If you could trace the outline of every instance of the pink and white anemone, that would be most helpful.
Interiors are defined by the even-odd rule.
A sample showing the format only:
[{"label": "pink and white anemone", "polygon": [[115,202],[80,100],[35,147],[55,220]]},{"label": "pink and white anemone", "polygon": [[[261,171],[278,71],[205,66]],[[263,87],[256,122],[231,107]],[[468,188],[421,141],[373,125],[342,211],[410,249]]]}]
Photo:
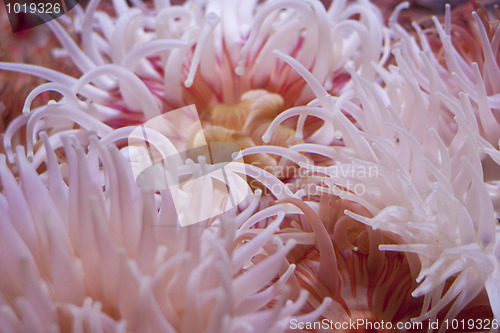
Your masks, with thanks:
[{"label": "pink and white anemone", "polygon": [[[54,21],[48,23],[64,48],[56,56],[69,56],[83,76],[75,78],[47,68],[25,64],[1,63],[0,68],[38,76],[50,81],[34,89],[25,102],[23,113],[41,113],[37,118],[27,117],[17,119],[7,131],[4,141],[9,151],[11,137],[31,119],[43,118],[53,126],[43,126],[38,121],[37,130],[46,129],[49,136],[58,131],[54,117],[63,121],[58,112],[62,107],[71,108],[72,112],[64,112],[64,129],[72,122],[85,129],[95,128],[100,138],[112,129],[130,124],[134,125],[170,110],[194,103],[201,114],[209,107],[219,103],[233,104],[239,101],[244,92],[254,89],[265,89],[282,95],[286,106],[299,105],[309,101],[313,96],[299,75],[281,62],[272,52],[277,49],[296,58],[330,91],[340,91],[349,77],[344,68],[346,64],[353,64],[363,76],[371,80],[375,74],[370,62],[383,63],[389,55],[387,32],[382,26],[381,14],[367,1],[354,2],[335,1],[327,12],[319,1],[273,1],[261,3],[256,1],[188,1],[181,6],[171,6],[168,1],[156,1],[153,8],[139,1],[134,8],[119,0],[113,1],[113,7],[106,11],[98,10],[99,0],[90,1],[85,13],[76,8],[70,27],[81,35],[81,49],[65,31],[60,22]],[[33,98],[47,91],[57,91],[63,97],[51,107],[31,109]],[[89,116],[105,124],[97,126]],[[27,141],[30,155],[33,138]],[[31,130],[27,137],[36,136]]]},{"label": "pink and white anemone", "polygon": [[[290,318],[308,322],[321,317],[341,319],[352,314],[343,285],[364,299],[374,295],[355,283],[368,280],[377,263],[383,263],[375,281],[366,284],[387,293],[399,273],[390,271],[390,256],[380,255],[378,231],[389,231],[403,241],[380,246],[380,250],[410,253],[405,270],[421,269],[413,296],[425,296],[419,320],[440,316],[454,317],[485,288],[495,317],[500,318],[498,226],[500,188],[496,182],[485,183],[484,163],[495,169],[500,162],[497,94],[498,64],[489,61],[500,39],[482,40],[485,61],[482,73],[478,65],[468,65],[454,49],[449,39],[449,11],[443,27],[436,21],[446,57],[446,67],[437,60],[418,26],[420,44],[397,24],[397,12],[384,28],[380,12],[368,1],[334,1],[326,11],[319,1],[278,0],[265,2],[220,0],[186,1],[181,7],[159,0],[152,5],[136,1],[133,8],[124,1],[114,0],[111,8],[99,11],[99,1],[91,0],[85,12],[79,8],[64,22],[81,36],[81,48],[56,20],[48,23],[64,48],[56,55],[70,57],[82,74],[77,78],[46,68],[23,64],[0,63],[0,68],[39,76],[50,82],[35,88],[25,102],[24,115],[12,122],[3,137],[7,156],[0,156],[0,229],[0,268],[7,273],[0,276],[0,327],[5,331],[192,332],[279,332],[287,330]],[[167,191],[141,191],[130,172],[124,141],[137,125],[170,110],[194,103],[202,116],[212,105],[237,103],[245,92],[259,88],[282,95],[288,109],[276,116],[261,140],[268,142],[281,123],[288,125],[306,142],[287,147],[263,146],[247,148],[243,153],[277,155],[315,173],[302,184],[294,179],[291,187],[268,172],[249,166],[263,186],[280,188],[265,198],[257,190],[240,207],[202,224],[179,228]],[[325,221],[324,203],[309,192],[312,184],[364,209],[347,210],[339,222]],[[358,237],[359,248],[338,237],[353,218],[372,228]],[[315,249],[297,275],[290,259],[294,244]],[[374,177],[332,177],[351,165],[378,170]],[[46,90],[61,93],[62,99],[32,109],[31,102]],[[397,296],[373,298],[371,308]],[[319,154],[327,161],[318,166],[312,163]],[[311,118],[320,118],[320,124],[309,127]],[[376,279],[390,275],[390,284]],[[367,190],[358,194],[355,186],[361,185]],[[322,290],[311,297],[303,290],[314,291]],[[369,233],[376,241],[363,241]],[[394,65],[386,66],[393,53]],[[284,200],[268,207],[275,198]]]},{"label": "pink and white anemone", "polygon": [[[3,137],[6,154],[0,156],[1,199],[0,267],[5,273],[0,278],[0,323],[2,331],[178,332],[280,332],[287,329],[290,319],[309,321],[317,319],[331,302],[330,298],[321,299],[311,312],[303,312],[308,293],[299,287],[294,274],[295,265],[287,261],[287,255],[299,238],[305,238],[307,244],[314,244],[314,235],[298,233],[280,236],[277,231],[286,211],[281,209],[276,215],[252,215],[259,206],[260,191],[256,191],[242,206],[206,223],[180,228],[167,191],[140,191],[131,172],[124,140],[142,121],[185,104],[195,103],[201,111],[215,103],[235,103],[246,90],[262,88],[282,94],[289,106],[309,101],[312,95],[299,75],[275,57],[273,50],[277,48],[294,56],[332,91],[342,89],[346,79],[345,64],[352,63],[365,78],[372,79],[375,73],[369,64],[387,57],[380,15],[367,1],[351,4],[336,2],[327,12],[319,1],[277,1],[268,3],[221,1],[189,1],[181,6],[171,6],[168,1],[157,1],[154,9],[138,1],[133,9],[123,1],[116,0],[110,10],[96,10],[100,1],[91,1],[84,13],[78,6],[73,16],[60,23],[54,20],[48,23],[64,48],[53,55],[69,57],[82,74],[77,78],[44,67],[25,64],[1,63],[0,68],[38,76],[50,82],[34,88],[24,103],[24,115],[11,122]],[[32,109],[32,100],[48,91],[57,91],[63,98]],[[258,179],[266,186],[277,184],[288,197],[294,194],[278,179],[263,171]],[[271,146],[265,153],[283,154],[292,161],[303,160],[302,155]],[[81,36],[81,49],[64,29],[64,23]],[[358,52],[366,46],[371,52]],[[291,214],[303,214],[293,209]]]},{"label": "pink and white anemone", "polygon": [[[283,332],[291,318],[309,321],[318,317],[330,303],[328,299],[315,311],[297,316],[307,297],[307,292],[292,293],[294,265],[284,259],[296,242],[292,239],[285,241],[275,234],[284,216],[282,212],[265,226],[249,229],[248,218],[258,206],[259,192],[249,199],[240,212],[229,212],[209,225],[179,226],[167,192],[142,191],[136,184],[128,162],[116,147],[104,145],[92,134],[87,152],[73,136],[63,136],[65,159],[59,159],[43,131],[41,135],[46,153],[44,172],[37,172],[39,166],[28,162],[22,147],[18,147],[15,156],[15,175],[7,165],[5,155],[0,156],[0,177],[3,190],[0,196],[0,266],[3,272],[0,277],[0,328],[2,332],[90,332]],[[238,230],[245,221],[247,228]]]},{"label": "pink and white anemone", "polygon": [[[376,229],[396,233],[404,239],[403,244],[380,245],[380,250],[416,253],[421,267],[417,281],[421,283],[412,293],[414,297],[425,296],[421,315],[413,320],[435,319],[441,311],[445,311],[445,318],[454,318],[485,288],[496,319],[500,318],[500,269],[500,248],[498,220],[500,213],[498,202],[500,188],[497,181],[486,182],[483,171],[484,163],[495,170],[497,179],[500,162],[498,111],[496,89],[498,64],[489,60],[492,56],[491,44],[482,39],[485,60],[484,73],[480,73],[477,64],[468,65],[452,47],[448,35],[450,18],[449,9],[445,18],[445,28],[435,19],[436,25],[445,46],[446,68],[432,55],[424,34],[420,33],[420,44],[396,23],[397,11],[403,9],[401,4],[390,22],[392,38],[397,42],[393,48],[395,64],[388,67],[374,66],[383,81],[383,85],[375,84],[351,70],[353,89],[337,97],[326,96],[318,83],[316,93],[323,107],[309,110],[301,115],[319,117],[330,124],[331,132],[343,139],[344,147],[326,147],[318,142],[308,149],[337,161],[330,167],[304,166],[329,178],[319,190],[338,194],[341,198],[356,202],[368,210],[367,216],[346,211],[347,215]],[[364,170],[374,167],[378,170],[374,175],[346,173],[346,177],[336,177],[343,168],[348,168],[350,163]],[[291,109],[282,113],[270,126],[269,131],[285,119],[299,114]],[[289,62],[300,71],[300,64],[290,58]],[[302,73],[312,81],[313,77],[302,68]],[[478,20],[479,32],[484,30]],[[353,125],[350,116],[360,128]],[[360,185],[364,190],[357,191]],[[440,331],[447,329],[442,325]]]},{"label": "pink and white anemone", "polygon": [[[451,7],[447,4],[443,23],[436,17],[432,18],[442,48],[439,56],[434,53],[426,34],[430,34],[429,29],[424,30],[416,23],[412,24],[418,35],[418,40],[397,24],[395,17],[390,20],[389,24],[399,45],[393,51],[399,66],[410,72],[420,87],[430,94],[434,92],[439,95],[452,100],[456,103],[460,103],[459,93],[463,92],[467,94],[471,101],[479,127],[480,135],[498,149],[500,136],[500,89],[498,83],[500,79],[500,68],[497,60],[500,42],[500,31],[497,26],[496,32],[490,41],[489,35],[490,23],[484,23],[476,12],[471,13],[475,23],[474,28],[477,32],[479,41],[470,41],[478,44],[469,46],[479,52],[478,60],[471,56],[464,58],[454,45],[452,35],[454,29],[461,33],[460,27],[453,23],[451,11]],[[455,129],[451,127],[449,135],[442,133],[444,140],[450,140]],[[401,10],[406,6],[402,5],[397,10]],[[425,58],[419,54],[425,53]]]}]

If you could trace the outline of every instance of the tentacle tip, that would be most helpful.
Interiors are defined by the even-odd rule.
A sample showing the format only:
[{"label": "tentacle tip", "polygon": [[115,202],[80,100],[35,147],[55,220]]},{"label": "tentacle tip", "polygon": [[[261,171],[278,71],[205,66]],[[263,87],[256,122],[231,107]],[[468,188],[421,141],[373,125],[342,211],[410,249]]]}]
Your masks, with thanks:
[{"label": "tentacle tip", "polygon": [[188,88],[192,87],[193,83],[193,80],[191,79],[189,79],[185,81],[184,84],[186,88]]},{"label": "tentacle tip", "polygon": [[287,249],[289,250],[296,246],[298,242],[293,238],[292,238],[290,239],[285,243],[285,247],[289,248]]},{"label": "tentacle tip", "polygon": [[330,297],[325,297],[323,300],[323,301],[325,305],[326,306],[330,305],[333,301],[334,300]]},{"label": "tentacle tip", "polygon": [[345,67],[345,69],[351,76],[355,74],[355,68],[354,64],[350,63],[348,63]]},{"label": "tentacle tip", "polygon": [[274,49],[272,52],[275,56],[280,57],[283,55],[284,55],[284,53],[278,49]]},{"label": "tentacle tip", "polygon": [[238,76],[242,76],[244,73],[244,63],[243,61],[239,63],[235,70],[235,72]]},{"label": "tentacle tip", "polygon": [[220,18],[216,13],[212,12],[210,12],[206,17],[207,22],[211,25],[214,26],[219,23],[220,19]]},{"label": "tentacle tip", "polygon": [[7,159],[7,160],[9,163],[10,164],[14,164],[15,162],[15,157],[11,149],[6,149]]}]

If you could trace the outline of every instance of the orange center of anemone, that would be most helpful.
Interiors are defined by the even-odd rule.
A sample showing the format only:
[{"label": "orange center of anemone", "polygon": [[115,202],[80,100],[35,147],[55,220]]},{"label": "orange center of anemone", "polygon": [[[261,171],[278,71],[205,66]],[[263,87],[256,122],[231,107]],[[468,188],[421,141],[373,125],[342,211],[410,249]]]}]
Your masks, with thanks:
[{"label": "orange center of anemone", "polygon": [[[240,102],[233,104],[218,104],[201,113],[200,117],[202,121],[202,130],[191,130],[188,136],[188,145],[194,147],[215,142],[226,142],[236,144],[241,150],[263,144],[262,137],[275,117],[284,110],[284,101],[281,95],[262,90],[250,90],[241,96]],[[296,131],[287,125],[279,125],[272,135],[269,145],[287,147],[303,142],[303,140],[296,137]],[[271,168],[277,165],[279,156],[272,156],[268,154],[259,153],[245,156],[245,162],[263,168]]]}]

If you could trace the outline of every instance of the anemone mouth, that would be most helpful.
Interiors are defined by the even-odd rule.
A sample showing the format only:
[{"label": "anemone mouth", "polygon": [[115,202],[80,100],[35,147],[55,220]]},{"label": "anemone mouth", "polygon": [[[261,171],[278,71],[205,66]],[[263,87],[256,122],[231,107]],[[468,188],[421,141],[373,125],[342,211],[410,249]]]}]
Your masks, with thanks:
[{"label": "anemone mouth", "polygon": [[[248,91],[243,94],[239,102],[235,104],[218,104],[201,113],[202,127],[190,131],[188,135],[188,145],[197,146],[201,141],[205,141],[209,144],[213,142],[223,142],[235,144],[241,149],[245,163],[256,166],[271,174],[275,177],[285,182],[295,191],[306,185],[308,177],[308,172],[299,166],[299,162],[306,162],[310,160],[308,153],[298,152],[291,152],[289,148],[293,146],[303,144],[305,140],[321,126],[311,117],[305,121],[300,134],[296,130],[297,119],[289,119],[275,127],[268,141],[264,144],[263,137],[276,117],[286,110],[284,99],[281,95],[262,89]],[[256,179],[251,177],[249,181],[253,189],[263,190],[266,194],[270,194],[269,190]]]}]

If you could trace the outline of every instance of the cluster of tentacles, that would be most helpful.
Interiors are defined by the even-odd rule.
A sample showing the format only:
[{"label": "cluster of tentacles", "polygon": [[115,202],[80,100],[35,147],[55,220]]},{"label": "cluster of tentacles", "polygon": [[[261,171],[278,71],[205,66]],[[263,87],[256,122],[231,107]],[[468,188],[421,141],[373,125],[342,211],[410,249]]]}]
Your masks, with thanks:
[{"label": "cluster of tentacles", "polygon": [[[52,50],[50,39],[48,55],[53,68],[2,61],[0,112],[4,114],[3,152],[0,156],[0,292],[0,331],[12,332],[281,332],[290,330],[292,321],[311,331],[329,330],[308,325],[363,320],[357,331],[370,331],[369,323],[426,323],[454,319],[500,319],[500,237],[497,221],[500,217],[500,60],[499,14],[483,6],[443,7],[443,14],[430,18],[428,2],[417,1],[418,22],[410,22],[406,3],[379,2],[380,9],[368,1],[333,0],[327,7],[319,0],[234,1],[230,0],[189,0],[175,5],[168,1],[90,1],[84,10],[78,5],[68,17],[47,23],[63,49]],[[7,84],[7,70],[42,78],[46,83],[24,79]],[[23,103],[10,95],[22,83],[29,91]],[[153,178],[147,187],[141,181],[147,174]],[[431,328],[417,325],[413,332]],[[26,42],[38,36],[25,34]]]}]

